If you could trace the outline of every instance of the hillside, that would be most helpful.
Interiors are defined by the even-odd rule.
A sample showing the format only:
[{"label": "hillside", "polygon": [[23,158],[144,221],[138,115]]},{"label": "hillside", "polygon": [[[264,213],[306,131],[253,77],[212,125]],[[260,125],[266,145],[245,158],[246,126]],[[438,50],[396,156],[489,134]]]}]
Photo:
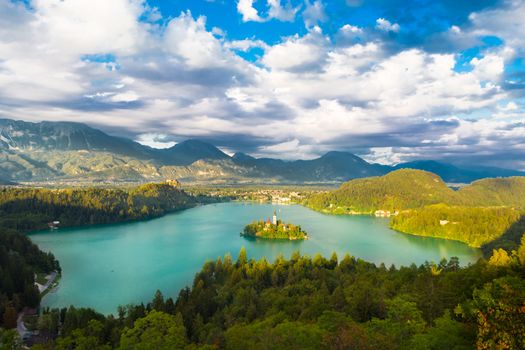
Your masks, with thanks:
[{"label": "hillside", "polygon": [[111,136],[97,129],[92,128],[85,124],[72,122],[49,122],[45,121],[37,123],[6,119],[0,119],[0,149],[4,150],[19,151],[23,150],[27,151],[36,150],[69,151],[77,150],[100,151],[104,151],[133,157],[141,159],[146,159],[151,158],[154,151],[153,149],[128,139],[119,137]]},{"label": "hillside", "polygon": [[70,188],[66,189],[5,188],[0,189],[0,228],[26,231],[46,228],[49,222],[60,221],[60,226],[73,226],[91,224],[109,223],[155,217],[195,205],[195,199],[181,190],[167,183],[146,184],[128,189],[89,188],[85,189]]},{"label": "hillside", "polygon": [[402,169],[390,173],[384,176],[353,180],[344,184],[338,189],[334,191],[317,195],[308,199],[307,205],[312,208],[321,211],[340,214],[349,213],[372,213],[376,210],[386,210],[393,211],[419,207],[430,204],[445,203],[461,204],[461,197],[446,185],[437,175],[420,170]]},{"label": "hillside", "polygon": [[507,206],[525,209],[525,177],[512,177],[508,178],[498,178],[478,180],[470,185],[466,186],[459,190],[459,194],[472,205],[497,206]]},{"label": "hillside", "polygon": [[476,207],[450,206],[443,204],[437,204],[420,208],[403,211],[393,218],[391,222],[391,227],[396,230],[401,232],[423,236],[429,236],[450,239],[460,241],[474,247],[479,247],[501,237],[506,232],[510,229],[513,224],[519,220],[520,216],[520,212],[516,209],[505,207]]}]

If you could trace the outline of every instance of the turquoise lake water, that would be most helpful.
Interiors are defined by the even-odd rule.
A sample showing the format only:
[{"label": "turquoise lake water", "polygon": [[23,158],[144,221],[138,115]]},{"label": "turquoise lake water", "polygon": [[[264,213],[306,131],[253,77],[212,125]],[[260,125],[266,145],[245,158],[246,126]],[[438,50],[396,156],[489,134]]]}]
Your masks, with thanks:
[{"label": "turquoise lake water", "polygon": [[[272,262],[279,254],[289,257],[294,250],[312,256],[318,252],[328,257],[335,251],[340,259],[347,253],[371,262],[400,265],[420,264],[426,261],[438,261],[444,257],[458,256],[463,265],[476,261],[481,255],[480,251],[458,242],[402,234],[388,229],[388,219],[360,216],[335,216],[322,214],[298,205],[280,205],[231,202],[201,206],[147,221],[40,232],[31,235],[31,239],[46,251],[52,251],[59,260],[63,270],[59,288],[45,297],[42,304],[51,307],[77,306],[92,307],[103,313],[115,313],[118,305],[150,301],[158,288],[167,296],[176,297],[180,289],[192,283],[195,273],[199,271],[205,261],[230,253],[235,261],[241,246],[245,247],[249,256],[257,259],[265,257]],[[271,216],[276,208],[279,219],[301,225],[308,232],[310,239],[306,241],[275,241],[246,239],[239,235],[246,223]]]}]

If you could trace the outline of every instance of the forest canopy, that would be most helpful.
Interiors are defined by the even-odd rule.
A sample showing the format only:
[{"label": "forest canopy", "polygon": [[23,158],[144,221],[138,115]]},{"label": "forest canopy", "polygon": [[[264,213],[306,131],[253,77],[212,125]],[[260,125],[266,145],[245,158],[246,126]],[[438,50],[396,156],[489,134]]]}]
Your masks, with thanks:
[{"label": "forest canopy", "polygon": [[[525,258],[525,241],[519,251],[509,257],[505,265],[495,265],[483,261],[461,268],[456,257],[436,264],[430,263],[399,268],[372,264],[347,255],[340,260],[334,253],[329,259],[317,255],[313,258],[294,253],[289,260],[279,257],[274,262],[249,260],[243,248],[235,262],[228,256],[205,264],[194,280],[192,287],[183,289],[176,300],[165,298],[159,291],[148,305],[130,305],[119,308],[118,315],[107,317],[85,309],[49,310],[42,317],[55,320],[52,327],[40,329],[48,335],[50,343],[38,349],[85,349],[87,344],[103,349],[385,349],[522,349],[525,345],[525,283],[523,279]],[[53,340],[59,330],[62,335]]]}]

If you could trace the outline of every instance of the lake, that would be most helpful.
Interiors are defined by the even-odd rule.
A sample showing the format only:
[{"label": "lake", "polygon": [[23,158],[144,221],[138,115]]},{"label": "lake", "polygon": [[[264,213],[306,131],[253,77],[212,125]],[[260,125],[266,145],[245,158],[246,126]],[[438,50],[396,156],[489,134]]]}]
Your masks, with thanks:
[{"label": "lake", "polygon": [[[112,225],[104,225],[39,232],[30,235],[31,239],[44,250],[53,252],[60,262],[63,272],[59,287],[43,299],[42,305],[52,307],[77,306],[92,307],[103,313],[115,313],[118,305],[150,301],[158,288],[167,296],[176,297],[180,289],[192,283],[195,273],[200,270],[204,262],[230,253],[235,261],[241,247],[245,247],[249,257],[258,259],[264,257],[272,261],[280,254],[289,257],[294,250],[312,256],[318,253],[328,257],[335,251],[340,259],[347,253],[371,262],[400,265],[420,264],[426,261],[438,261],[444,257],[458,256],[463,265],[476,261],[481,255],[480,251],[458,242],[402,234],[389,229],[387,219],[364,216],[336,216],[322,214],[298,205],[280,205],[234,202],[229,202],[196,207],[152,220]],[[310,239],[306,241],[275,241],[247,239],[239,235],[245,225],[253,221],[270,217],[275,209],[283,221],[301,225],[308,233]]]}]

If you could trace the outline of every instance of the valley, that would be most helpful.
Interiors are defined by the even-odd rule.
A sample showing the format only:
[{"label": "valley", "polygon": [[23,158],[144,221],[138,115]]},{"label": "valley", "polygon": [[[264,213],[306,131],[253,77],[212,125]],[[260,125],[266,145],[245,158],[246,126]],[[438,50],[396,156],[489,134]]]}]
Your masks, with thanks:
[{"label": "valley", "polygon": [[[384,346],[376,332],[381,323],[390,340],[402,343],[391,315],[402,304],[415,310],[411,317],[422,322],[404,346],[411,347],[440,329],[443,321],[463,335],[454,341],[470,343],[481,331],[466,336],[465,326],[473,330],[472,315],[486,312],[476,295],[483,283],[470,280],[465,286],[467,295],[453,297],[448,305],[442,297],[428,296],[434,289],[434,280],[440,279],[442,293],[450,293],[449,279],[482,274],[484,283],[506,283],[506,289],[521,294],[520,280],[513,280],[525,261],[523,234],[525,227],[525,179],[519,171],[484,167],[465,168],[433,161],[420,161],[388,166],[370,163],[348,152],[329,152],[317,159],[289,161],[252,157],[241,152],[230,156],[211,144],[200,140],[185,140],[168,149],[155,149],[76,123],[28,123],[0,119],[0,179],[0,252],[5,252],[1,267],[7,272],[0,282],[0,310],[3,326],[14,327],[18,318],[27,319],[29,341],[43,342],[33,331],[43,335],[44,343],[61,350],[62,342],[86,342],[84,331],[103,324],[119,334],[120,341],[109,340],[106,335],[88,336],[92,344],[126,344],[126,328],[155,316],[177,324],[187,346],[208,346],[211,342],[227,348],[240,346],[237,330],[250,333],[250,343],[257,340],[256,329],[281,316],[257,317],[267,302],[258,293],[271,294],[274,288],[292,288],[280,302],[295,303],[302,298],[291,290],[324,281],[316,295],[336,304],[302,308],[317,316],[313,320],[295,311],[285,311],[298,327],[314,327],[325,338],[339,336],[321,321],[327,312],[343,312],[329,318],[353,315],[339,326],[368,332],[367,343]],[[404,281],[401,286],[418,289],[409,296],[378,285],[366,285],[369,292],[382,294],[366,312],[358,304],[365,302],[350,285],[328,287],[324,278],[334,273],[340,277],[349,274],[366,284],[372,276],[395,284],[396,276],[408,274],[430,281],[430,289]],[[208,278],[217,278],[214,289],[227,291],[255,281],[256,285],[224,300],[220,295],[213,306],[194,294],[204,290],[211,297]],[[41,294],[34,280],[46,275],[59,277],[52,290]],[[230,317],[231,302],[246,305],[228,325],[219,326],[212,317]],[[475,313],[450,316],[450,306],[477,308]],[[430,310],[426,298],[446,309]],[[273,211],[282,221],[268,222]],[[36,306],[41,314],[26,317]],[[284,265],[291,269],[285,278],[281,273]],[[241,251],[235,265],[230,255]],[[110,325],[115,314],[119,314],[119,323]],[[509,305],[506,309],[519,310],[519,306]],[[192,297],[205,307],[196,307]],[[344,287],[348,297],[339,295]],[[193,308],[200,308],[196,317]]]}]

